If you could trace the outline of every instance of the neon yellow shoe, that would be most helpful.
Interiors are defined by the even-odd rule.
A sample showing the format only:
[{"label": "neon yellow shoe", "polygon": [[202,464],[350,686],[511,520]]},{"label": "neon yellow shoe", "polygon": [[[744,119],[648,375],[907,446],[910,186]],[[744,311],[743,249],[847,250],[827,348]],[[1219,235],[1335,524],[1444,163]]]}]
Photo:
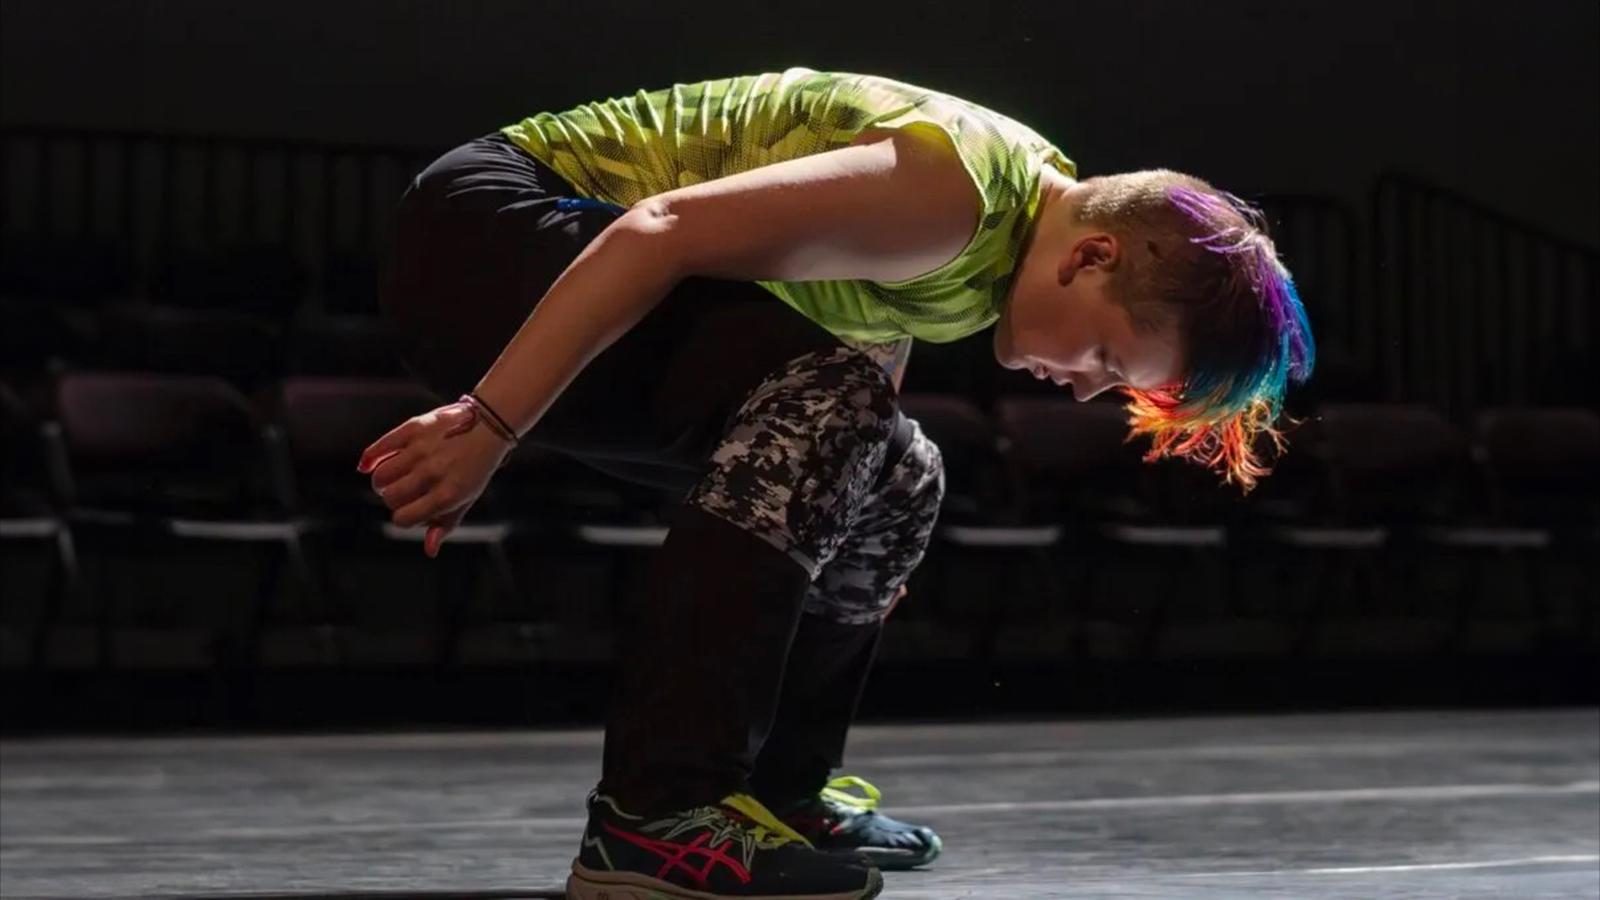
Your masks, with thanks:
[{"label": "neon yellow shoe", "polygon": [[[927,864],[940,855],[943,841],[930,828],[904,823],[877,811],[882,795],[875,786],[857,776],[841,776],[828,782],[819,794],[785,810],[780,817],[783,823],[806,838],[819,850],[835,852],[853,852],[869,860],[882,870],[901,870]],[[852,788],[860,790],[865,796],[849,793]]]}]

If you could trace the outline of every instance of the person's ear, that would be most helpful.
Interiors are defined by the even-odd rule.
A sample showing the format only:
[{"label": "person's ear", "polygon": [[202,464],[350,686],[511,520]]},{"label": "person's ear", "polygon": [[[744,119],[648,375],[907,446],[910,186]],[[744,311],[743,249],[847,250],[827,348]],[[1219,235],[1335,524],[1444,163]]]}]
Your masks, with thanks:
[{"label": "person's ear", "polygon": [[1066,255],[1062,257],[1058,264],[1057,280],[1059,285],[1063,286],[1070,284],[1081,268],[1092,264],[1095,257],[1095,253],[1091,246],[1092,238],[1086,237],[1077,241]]},{"label": "person's ear", "polygon": [[1099,233],[1086,238],[1081,245],[1084,250],[1085,260],[1084,265],[1092,265],[1108,270],[1114,267],[1120,250],[1115,237],[1107,233]]},{"label": "person's ear", "polygon": [[1059,260],[1057,266],[1057,281],[1059,286],[1064,286],[1072,282],[1080,263],[1081,248],[1075,247]]}]

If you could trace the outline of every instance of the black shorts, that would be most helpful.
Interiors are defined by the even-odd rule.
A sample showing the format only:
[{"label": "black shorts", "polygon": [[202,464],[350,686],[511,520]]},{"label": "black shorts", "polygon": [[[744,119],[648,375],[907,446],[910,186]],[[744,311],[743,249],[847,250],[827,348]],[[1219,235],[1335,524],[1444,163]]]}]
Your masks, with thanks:
[{"label": "black shorts", "polygon": [[[497,131],[446,152],[414,179],[398,203],[394,251],[383,275],[380,303],[392,320],[405,364],[415,377],[449,401],[474,388],[548,289],[584,247],[624,210],[595,201],[582,202],[569,182]],[[756,284],[690,276],[682,281],[643,319],[585,367],[524,438],[526,444],[562,452],[629,480],[687,493],[707,469],[707,460],[741,401],[767,376],[802,354],[836,348],[842,341]]]}]

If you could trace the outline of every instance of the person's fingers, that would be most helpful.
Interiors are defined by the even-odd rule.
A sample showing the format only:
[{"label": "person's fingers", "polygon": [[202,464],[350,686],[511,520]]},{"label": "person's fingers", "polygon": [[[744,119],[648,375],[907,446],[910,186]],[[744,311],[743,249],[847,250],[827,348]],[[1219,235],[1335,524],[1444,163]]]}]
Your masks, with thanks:
[{"label": "person's fingers", "polygon": [[378,462],[370,477],[374,491],[383,493],[389,485],[418,469],[424,460],[423,452],[417,447],[409,447],[394,453]]},{"label": "person's fingers", "polygon": [[440,478],[433,483],[427,493],[394,512],[392,520],[398,527],[410,527],[430,520],[435,517],[453,509],[462,499],[459,489],[447,478]]},{"label": "person's fingers", "polygon": [[357,471],[364,473],[368,472],[380,462],[383,457],[406,446],[421,426],[416,418],[412,418],[394,428],[367,447],[362,453],[358,462]]},{"label": "person's fingers", "polygon": [[379,494],[386,506],[392,510],[401,508],[426,494],[431,486],[433,480],[426,471],[419,467],[399,478],[394,480],[379,490]]},{"label": "person's fingers", "polygon": [[466,511],[465,507],[445,514],[432,520],[425,536],[424,545],[424,553],[431,558],[436,557],[443,542],[454,530],[460,522]]},{"label": "person's fingers", "polygon": [[392,450],[385,453],[368,456],[365,451],[358,462],[357,469],[358,473],[365,474],[370,473],[384,462],[401,451]]}]

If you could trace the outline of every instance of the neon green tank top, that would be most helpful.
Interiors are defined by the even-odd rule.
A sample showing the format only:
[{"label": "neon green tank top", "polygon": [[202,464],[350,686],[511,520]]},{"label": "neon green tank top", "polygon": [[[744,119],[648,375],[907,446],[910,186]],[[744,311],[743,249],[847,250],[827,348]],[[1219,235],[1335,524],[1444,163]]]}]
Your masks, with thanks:
[{"label": "neon green tank top", "polygon": [[1039,204],[1041,165],[1048,164],[1076,179],[1076,164],[1032,129],[1001,114],[953,96],[882,77],[795,67],[782,71],[685,84],[587,104],[559,113],[543,112],[500,129],[518,145],[568,180],[580,194],[625,207],[664,191],[819,152],[842,148],[866,128],[933,127],[951,142],[982,197],[983,210],[978,228],[962,252],[935,270],[905,281],[839,280],[754,282],[837,336],[857,344],[888,343],[911,337],[943,344],[976,333],[994,322],[1013,281],[1021,246]]}]

